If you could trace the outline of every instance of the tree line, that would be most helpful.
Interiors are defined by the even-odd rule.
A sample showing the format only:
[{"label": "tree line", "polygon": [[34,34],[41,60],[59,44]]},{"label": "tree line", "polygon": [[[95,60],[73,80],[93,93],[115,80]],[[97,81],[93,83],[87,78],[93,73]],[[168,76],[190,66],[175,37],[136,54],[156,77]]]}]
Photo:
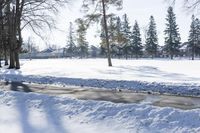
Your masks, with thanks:
[{"label": "tree line", "polygon": [[[129,20],[127,14],[123,14],[122,19],[118,16],[113,15],[107,15],[107,19],[108,27],[107,25],[108,35],[108,40],[110,45],[109,48],[111,57],[126,58],[133,58],[148,57],[152,58],[159,57],[162,55],[168,57],[172,59],[176,56],[183,56],[181,52],[181,39],[178,25],[176,22],[176,16],[174,12],[172,7],[169,7],[167,11],[166,22],[166,27],[164,31],[165,37],[164,47],[158,44],[158,37],[155,20],[153,16],[150,16],[149,23],[147,29],[145,29],[145,42],[146,43],[142,44],[142,40],[140,31],[141,31],[138,23],[136,20],[133,26],[130,26]],[[188,50],[189,57],[190,55],[193,61],[195,57],[200,55],[200,20],[193,15],[189,33],[188,41],[186,44],[186,48],[184,48]],[[78,43],[77,47],[79,52],[83,56],[88,54],[88,43],[85,37],[87,28],[86,28],[82,19],[78,19],[78,24],[77,37]],[[101,38],[100,47],[100,55],[104,56],[108,55],[108,51],[105,32],[104,23],[103,19],[100,20],[101,29],[100,38]],[[69,53],[76,53],[72,49],[76,47],[75,43],[73,41],[71,29],[69,31],[71,35],[69,35],[69,39],[67,47]]]},{"label": "tree line", "polygon": [[[139,25],[136,20],[133,28],[129,24],[127,15],[123,15],[123,21],[121,21],[119,17],[114,17],[114,14],[108,14],[107,11],[110,6],[114,6],[118,10],[122,9],[123,0],[83,0],[82,9],[85,14],[84,18],[77,19],[76,23],[78,24],[77,37],[78,47],[79,54],[83,57],[87,55],[88,48],[88,43],[86,40],[86,33],[88,28],[94,23],[101,23],[102,28],[100,38],[101,36],[101,53],[105,55],[108,59],[108,65],[112,67],[111,56],[118,56],[119,58],[124,57],[128,58],[131,57],[139,58],[146,53],[153,58],[158,56],[158,40],[156,28],[156,24],[153,16],[150,17],[150,21],[146,37],[145,44],[142,44],[140,30]],[[4,59],[5,61],[5,65],[9,65],[9,68],[13,68],[20,69],[19,54],[21,51],[23,40],[21,33],[23,29],[29,27],[34,33],[43,38],[42,34],[45,28],[49,28],[50,29],[55,27],[55,21],[52,15],[58,12],[58,8],[68,2],[70,0],[0,0],[0,67],[1,65],[1,60]],[[180,36],[176,22],[176,18],[172,6],[168,10],[168,15],[166,19],[167,23],[165,33],[165,43],[164,50],[168,56],[169,56],[173,59],[180,51]],[[194,22],[191,24],[191,28],[188,43],[188,47],[194,60],[194,57],[199,55],[199,19],[194,17],[193,18]],[[68,42],[68,46],[65,50],[70,54],[70,49],[73,50],[74,48],[73,41],[73,31],[68,36],[72,35]],[[200,2],[199,1],[194,5],[196,6],[188,9],[197,8]],[[186,2],[188,6],[189,4]]]}]

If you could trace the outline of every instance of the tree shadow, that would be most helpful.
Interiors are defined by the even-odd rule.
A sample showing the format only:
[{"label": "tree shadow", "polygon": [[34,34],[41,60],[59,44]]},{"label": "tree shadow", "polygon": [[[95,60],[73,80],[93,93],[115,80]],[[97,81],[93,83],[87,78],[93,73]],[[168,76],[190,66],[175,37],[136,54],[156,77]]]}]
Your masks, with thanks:
[{"label": "tree shadow", "polygon": [[33,90],[32,90],[25,84],[21,82],[9,82],[7,80],[5,84],[8,85],[10,85],[10,90],[14,91],[25,92],[33,92]]},{"label": "tree shadow", "polygon": [[[104,71],[104,74],[116,74],[114,73],[119,74],[126,73],[134,77],[134,76],[138,76],[142,78],[146,77],[147,78],[163,79],[167,80],[171,80],[186,81],[200,81],[200,78],[190,77],[186,75],[178,73],[173,73],[167,72],[160,70],[156,67],[148,66],[140,66],[136,67],[128,66],[116,66],[117,70],[114,70],[117,72],[113,72],[113,69],[112,72],[108,71]],[[120,72],[122,73],[119,73]]]},{"label": "tree shadow", "polygon": [[[54,132],[57,133],[57,132],[62,133],[67,133],[66,128],[64,128],[64,127],[61,120],[61,114],[60,112],[54,104],[51,105],[51,103],[55,102],[51,99],[53,97],[48,97],[44,95],[36,95],[32,96],[32,94],[29,95],[17,93],[13,93],[13,94],[15,97],[15,107],[19,114],[19,121],[21,126],[22,132],[23,133],[39,133],[46,132],[52,130],[51,132],[54,133]],[[33,111],[41,111],[41,108],[45,116],[45,122],[46,120],[48,124],[47,125],[45,128],[38,127],[31,123],[30,117],[33,117],[32,114]],[[21,82],[10,82],[6,81],[5,84],[10,86],[10,90],[15,91],[29,93],[27,92],[32,92],[34,91],[30,89],[29,86]],[[40,121],[35,120],[39,123]]]}]

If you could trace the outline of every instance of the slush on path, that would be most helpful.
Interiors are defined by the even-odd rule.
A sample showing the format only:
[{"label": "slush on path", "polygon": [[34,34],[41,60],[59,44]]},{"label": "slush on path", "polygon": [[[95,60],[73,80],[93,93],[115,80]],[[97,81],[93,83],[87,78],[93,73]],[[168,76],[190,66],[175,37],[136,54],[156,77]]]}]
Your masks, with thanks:
[{"label": "slush on path", "polygon": [[16,82],[0,82],[0,88],[4,90],[20,91],[25,92],[31,92],[42,93],[50,95],[63,96],[67,96],[83,100],[93,100],[108,101],[118,103],[147,103],[151,105],[163,107],[173,107],[181,109],[191,109],[200,108],[200,98],[198,97],[188,97],[180,96],[166,95],[154,94],[142,93],[138,93],[131,91],[126,91],[108,90],[104,90],[96,88],[84,87],[79,87],[71,86],[63,87],[53,86],[41,84],[32,84]]}]

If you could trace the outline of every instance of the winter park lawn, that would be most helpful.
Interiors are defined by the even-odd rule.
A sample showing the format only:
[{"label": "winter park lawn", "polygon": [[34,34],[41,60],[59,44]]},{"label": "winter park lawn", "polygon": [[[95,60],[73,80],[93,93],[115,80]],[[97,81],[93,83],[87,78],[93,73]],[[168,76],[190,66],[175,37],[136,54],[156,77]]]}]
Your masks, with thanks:
[{"label": "winter park lawn", "polygon": [[[158,107],[147,104],[149,103],[129,104],[117,103],[99,101],[85,100],[79,100],[67,97],[58,97],[45,95],[41,94],[16,92],[0,91],[0,133],[6,132],[7,133],[137,133],[163,133],[167,132],[172,133],[200,133],[200,109],[184,110],[167,107]],[[172,61],[166,60],[121,60],[113,59],[113,67],[107,67],[107,59],[47,59],[45,60],[21,60],[22,69],[16,70],[0,69],[0,80],[5,81],[17,81],[21,82],[49,84],[59,86],[79,86],[92,87],[101,89],[126,89],[136,91],[146,91],[183,95],[200,96],[200,61],[176,60]]]}]

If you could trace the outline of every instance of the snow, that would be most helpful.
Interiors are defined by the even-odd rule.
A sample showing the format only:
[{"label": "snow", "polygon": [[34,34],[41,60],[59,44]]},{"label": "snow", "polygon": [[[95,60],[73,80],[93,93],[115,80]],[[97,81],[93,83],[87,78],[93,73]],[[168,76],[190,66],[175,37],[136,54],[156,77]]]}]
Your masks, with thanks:
[{"label": "snow", "polygon": [[107,89],[130,89],[136,91],[150,91],[162,93],[167,93],[179,95],[189,95],[200,96],[200,60],[168,60],[164,59],[150,60],[146,59],[138,60],[123,60],[113,59],[113,67],[107,67],[107,59],[39,59],[37,60],[21,60],[22,67],[20,70],[16,70],[0,69],[0,80],[19,81],[50,84],[65,86],[65,85],[84,86],[95,87]]},{"label": "snow", "polygon": [[[58,97],[32,93],[10,92],[0,90],[0,132],[13,133],[99,133],[132,133],[136,132],[145,133],[160,133],[164,132],[175,133],[183,133],[200,132],[200,109],[182,110],[169,107],[158,107],[148,104],[148,101],[135,104],[126,104],[87,100],[79,100],[67,97]],[[200,68],[200,60],[191,61],[187,60],[149,60],[145,59],[139,60],[123,60],[113,59],[113,67],[107,67],[107,59],[39,59],[37,60],[21,60],[21,64],[22,66],[20,70],[12,70],[4,68],[0,68],[0,80],[48,84],[63,86],[69,85],[74,86],[96,87],[103,89],[128,89],[136,91],[148,91],[184,95],[191,95],[200,96],[200,71],[197,70]]]},{"label": "snow", "polygon": [[62,97],[57,97],[31,93],[12,92],[0,91],[0,132],[13,133],[81,133],[132,133],[136,132],[145,133],[159,133],[165,132],[172,133],[176,132],[177,133],[183,132],[187,133],[196,132],[194,133],[200,132],[200,109],[186,110],[180,110],[172,108],[166,107],[155,107],[144,103],[142,104],[116,104],[109,102],[91,101],[89,100],[85,101]]}]

